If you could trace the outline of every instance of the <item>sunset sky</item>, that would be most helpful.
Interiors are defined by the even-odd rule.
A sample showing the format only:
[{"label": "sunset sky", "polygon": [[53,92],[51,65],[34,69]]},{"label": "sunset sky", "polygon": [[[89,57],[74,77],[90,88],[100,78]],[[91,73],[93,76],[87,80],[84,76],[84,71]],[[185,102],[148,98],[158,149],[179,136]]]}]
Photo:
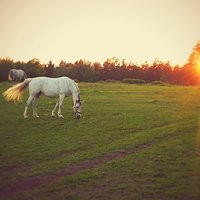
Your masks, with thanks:
[{"label": "sunset sky", "polygon": [[47,63],[51,59],[53,63],[58,64],[62,60],[69,62],[73,62],[79,59],[102,62],[108,58],[114,56],[120,59],[126,59],[140,64],[146,60],[152,62],[156,57],[163,61],[169,61],[173,64],[181,64],[185,63],[194,46],[200,38],[200,0],[0,0],[0,57],[9,57],[17,61],[27,61],[37,57],[43,63]]}]

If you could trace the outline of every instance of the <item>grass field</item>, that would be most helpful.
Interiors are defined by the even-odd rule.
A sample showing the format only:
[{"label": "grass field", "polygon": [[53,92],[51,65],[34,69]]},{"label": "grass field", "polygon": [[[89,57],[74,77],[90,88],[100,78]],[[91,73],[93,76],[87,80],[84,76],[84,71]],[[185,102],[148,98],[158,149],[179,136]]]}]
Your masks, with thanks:
[{"label": "grass field", "polygon": [[[64,119],[50,118],[56,99],[41,97],[38,108],[39,119],[33,119],[31,109],[27,120],[23,119],[24,104],[17,104],[6,102],[0,95],[0,199],[5,200],[9,199],[16,200],[44,200],[53,199],[60,200],[73,199],[79,200],[99,199],[106,200],[110,199],[117,200],[178,199],[183,200],[200,199],[200,87],[133,85],[119,83],[100,83],[80,83],[81,96],[85,101],[82,109],[83,115],[82,119],[76,120],[73,112],[71,96],[65,100],[65,105],[63,111]],[[12,84],[6,83],[0,83],[0,94]],[[28,96],[27,90],[24,99]]]}]

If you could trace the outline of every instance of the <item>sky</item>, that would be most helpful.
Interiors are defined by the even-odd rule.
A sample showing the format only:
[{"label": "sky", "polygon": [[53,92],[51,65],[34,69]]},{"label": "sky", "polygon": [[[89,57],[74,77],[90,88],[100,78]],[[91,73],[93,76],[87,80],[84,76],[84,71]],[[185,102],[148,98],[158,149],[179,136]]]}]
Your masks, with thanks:
[{"label": "sky", "polygon": [[200,0],[0,0],[0,57],[8,57],[17,61],[28,61],[34,58],[38,58],[43,63],[48,63],[50,60],[57,65],[62,60],[69,62],[74,62],[80,59],[88,60],[92,62],[96,61],[102,63],[108,58],[115,56],[120,59],[124,59],[139,64],[145,61],[152,62],[157,58],[164,62],[169,61],[174,65],[178,64],[181,65],[185,63],[194,46],[200,38]]}]

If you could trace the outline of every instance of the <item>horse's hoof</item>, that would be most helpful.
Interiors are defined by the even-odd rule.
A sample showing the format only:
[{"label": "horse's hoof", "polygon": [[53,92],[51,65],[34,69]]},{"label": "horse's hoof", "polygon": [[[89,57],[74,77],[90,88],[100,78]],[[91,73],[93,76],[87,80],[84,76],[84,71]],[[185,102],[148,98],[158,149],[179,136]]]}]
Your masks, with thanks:
[{"label": "horse's hoof", "polygon": [[37,115],[32,116],[35,118],[39,118],[39,116]]},{"label": "horse's hoof", "polygon": [[52,118],[56,118],[56,115],[54,114],[51,115]]},{"label": "horse's hoof", "polygon": [[24,119],[27,119],[28,117],[29,116],[24,116]]},{"label": "horse's hoof", "polygon": [[62,115],[58,115],[59,118],[64,118],[64,116]]}]

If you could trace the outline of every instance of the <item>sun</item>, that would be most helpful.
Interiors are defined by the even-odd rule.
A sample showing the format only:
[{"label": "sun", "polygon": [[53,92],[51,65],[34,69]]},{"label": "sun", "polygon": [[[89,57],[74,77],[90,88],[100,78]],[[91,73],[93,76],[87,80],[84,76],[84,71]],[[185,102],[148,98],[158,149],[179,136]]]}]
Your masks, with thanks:
[{"label": "sun", "polygon": [[197,71],[200,75],[200,55],[196,62]]}]

